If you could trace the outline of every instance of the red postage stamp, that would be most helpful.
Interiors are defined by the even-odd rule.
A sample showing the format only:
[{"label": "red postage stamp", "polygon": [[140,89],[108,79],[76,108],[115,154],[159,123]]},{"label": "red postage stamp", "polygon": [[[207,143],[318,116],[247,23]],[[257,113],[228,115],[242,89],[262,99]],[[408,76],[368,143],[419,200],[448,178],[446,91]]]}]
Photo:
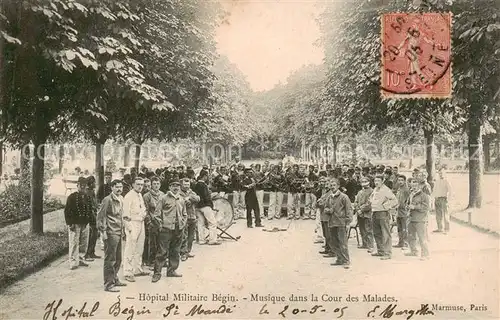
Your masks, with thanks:
[{"label": "red postage stamp", "polygon": [[382,40],[381,51],[382,57],[381,92],[382,98],[397,98],[401,99],[422,98],[451,98],[452,87],[451,70],[451,13],[389,13],[383,15],[381,20],[382,26],[381,30]]}]

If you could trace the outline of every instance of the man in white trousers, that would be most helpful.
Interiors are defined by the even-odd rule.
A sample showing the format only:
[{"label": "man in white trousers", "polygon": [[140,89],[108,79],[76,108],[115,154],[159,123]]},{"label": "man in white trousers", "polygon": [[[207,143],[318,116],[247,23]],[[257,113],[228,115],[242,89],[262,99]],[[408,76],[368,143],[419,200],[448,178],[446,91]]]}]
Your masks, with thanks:
[{"label": "man in white trousers", "polygon": [[144,185],[144,180],[138,176],[132,184],[133,189],[125,195],[123,203],[123,218],[125,229],[126,238],[124,254],[124,272],[125,280],[131,282],[135,282],[135,276],[145,276],[150,275],[142,269],[142,258],[144,247],[145,235],[144,220],[147,213],[145,204],[141,192]]}]

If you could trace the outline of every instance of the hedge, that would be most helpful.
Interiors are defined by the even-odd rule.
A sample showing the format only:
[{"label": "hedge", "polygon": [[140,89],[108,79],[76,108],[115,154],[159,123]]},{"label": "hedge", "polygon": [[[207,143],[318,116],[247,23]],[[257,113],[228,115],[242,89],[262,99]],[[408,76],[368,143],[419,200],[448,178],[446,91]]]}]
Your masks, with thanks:
[{"label": "hedge", "polygon": [[37,271],[46,266],[53,261],[67,253],[68,247],[68,234],[64,232],[48,232],[42,235],[23,235],[0,243],[0,289],[4,289],[13,283]]}]

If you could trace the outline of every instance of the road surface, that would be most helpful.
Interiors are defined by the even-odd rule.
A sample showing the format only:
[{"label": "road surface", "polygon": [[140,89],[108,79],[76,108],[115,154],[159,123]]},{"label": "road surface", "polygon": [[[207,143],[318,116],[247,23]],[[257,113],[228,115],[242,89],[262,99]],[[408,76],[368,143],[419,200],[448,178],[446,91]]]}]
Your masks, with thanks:
[{"label": "road surface", "polygon": [[[366,251],[357,249],[354,237],[349,240],[352,266],[349,270],[331,266],[332,259],[323,258],[318,252],[321,245],[313,243],[314,221],[293,221],[288,231],[272,233],[256,229],[246,229],[244,220],[240,220],[228,231],[243,238],[238,242],[226,241],[220,246],[194,246],[196,257],[180,264],[179,272],[183,274],[182,278],[163,278],[156,284],[151,283],[150,277],[137,278],[137,282],[128,285],[118,294],[104,292],[102,284],[102,260],[93,261],[90,267],[70,272],[65,256],[43,270],[26,278],[2,292],[0,302],[0,319],[74,319],[87,315],[94,319],[162,319],[173,318],[250,319],[313,319],[353,319],[380,318],[392,314],[392,319],[407,319],[411,312],[421,311],[410,318],[417,319],[498,319],[499,257],[498,239],[455,224],[450,235],[430,235],[431,260],[426,261],[404,256],[400,249],[394,249],[393,260],[383,261],[368,255]],[[286,227],[288,220],[264,221],[267,227]],[[198,315],[202,310],[216,310],[220,312],[209,315]],[[205,299],[208,301],[173,301],[192,298]],[[463,311],[443,311],[439,308],[450,309],[464,308]],[[120,300],[120,314],[113,315],[117,310],[118,295]],[[366,299],[380,301],[367,303]],[[435,228],[432,221],[428,229]],[[55,309],[61,298],[61,305]],[[389,306],[389,311],[381,312]]]}]

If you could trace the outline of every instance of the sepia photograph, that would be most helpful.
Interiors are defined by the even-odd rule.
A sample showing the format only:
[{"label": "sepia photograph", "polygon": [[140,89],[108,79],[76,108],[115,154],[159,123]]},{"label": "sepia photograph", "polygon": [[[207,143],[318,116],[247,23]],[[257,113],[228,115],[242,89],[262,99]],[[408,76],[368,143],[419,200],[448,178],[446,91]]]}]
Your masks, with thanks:
[{"label": "sepia photograph", "polygon": [[0,0],[0,320],[297,319],[380,319],[411,320],[500,319],[500,0]]}]

